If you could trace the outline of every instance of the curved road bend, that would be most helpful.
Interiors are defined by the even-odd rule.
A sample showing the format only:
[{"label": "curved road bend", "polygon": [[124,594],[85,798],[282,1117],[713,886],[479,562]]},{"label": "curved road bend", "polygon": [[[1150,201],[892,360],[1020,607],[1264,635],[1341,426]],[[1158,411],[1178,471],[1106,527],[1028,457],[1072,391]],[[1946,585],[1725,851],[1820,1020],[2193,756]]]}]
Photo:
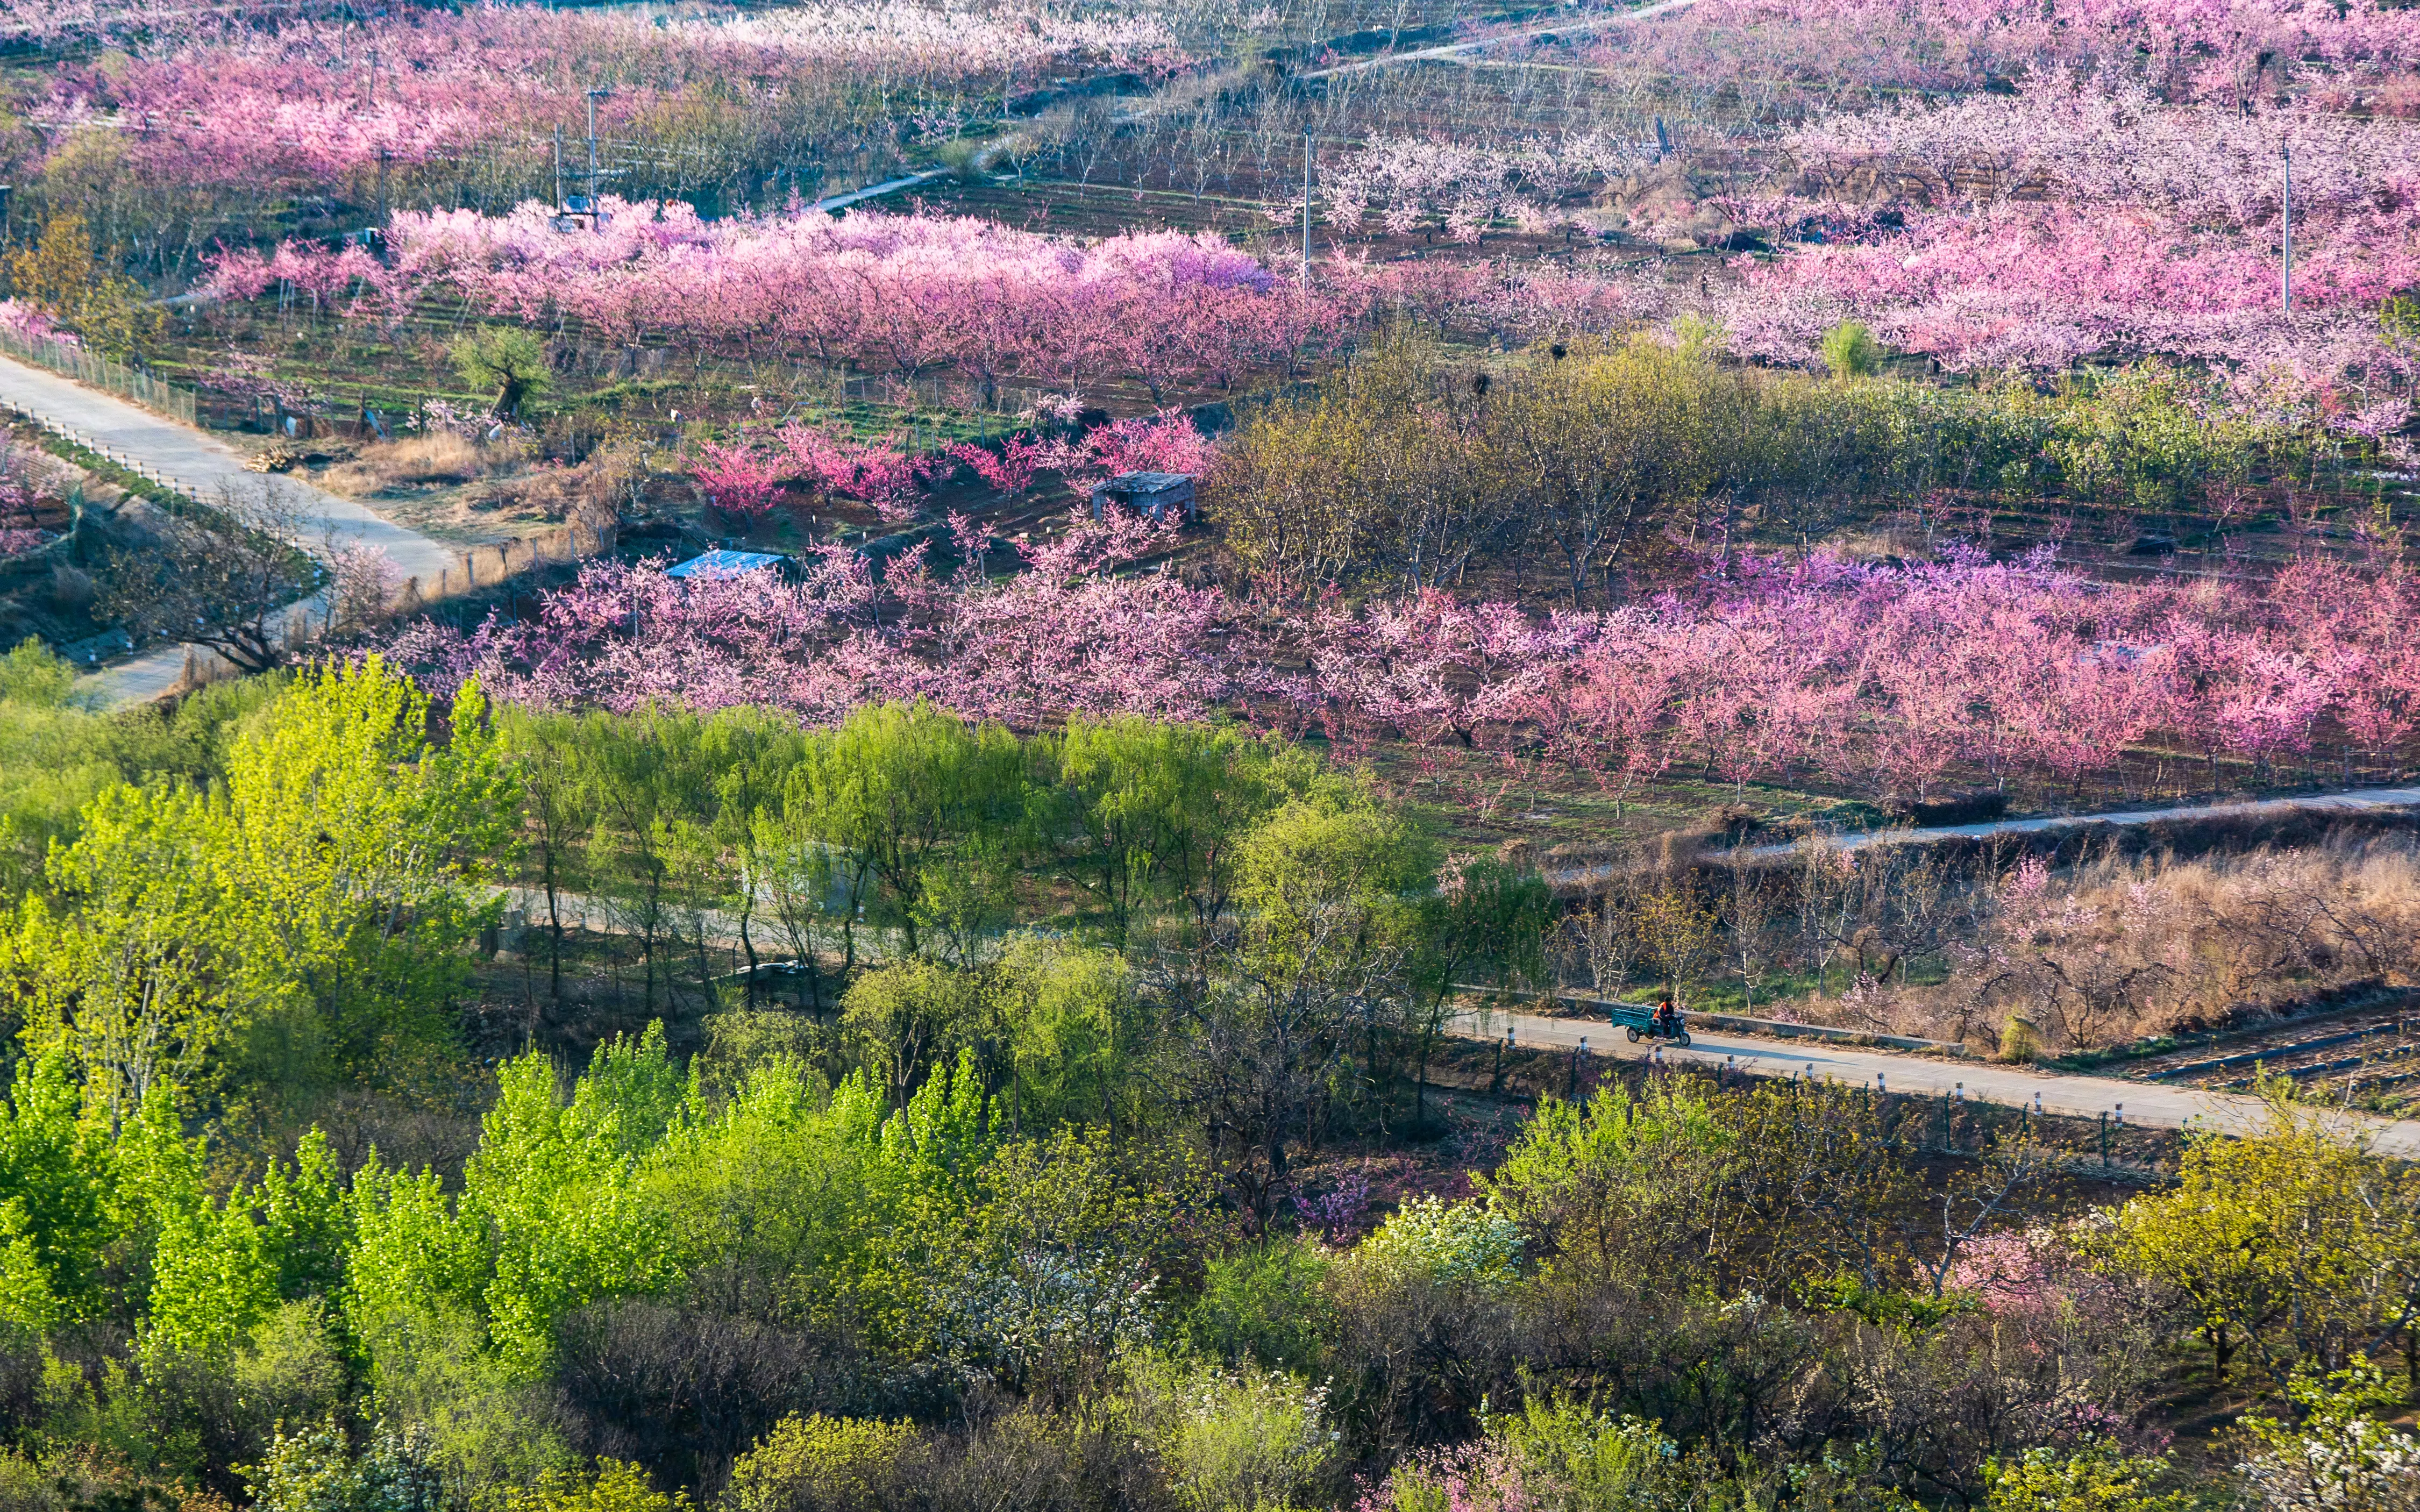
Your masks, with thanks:
[{"label": "curved road bend", "polygon": [[[2164,1128],[2195,1127],[2237,1134],[2265,1125],[2268,1112],[2260,1099],[2246,1095],[2085,1075],[2050,1073],[1989,1063],[1943,1059],[1802,1041],[1780,1041],[1742,1035],[1707,1033],[1692,1028],[1690,1049],[1664,1048],[1666,1062],[1705,1070],[1724,1067],[1767,1077],[1810,1076],[1871,1088],[1881,1076],[1886,1091],[1934,1097],[1962,1088],[1965,1098],[2009,1106],[2039,1106],[2046,1113],[2090,1119],[2121,1108],[2127,1123]],[[1517,1047],[1573,1049],[1586,1037],[1590,1052],[1633,1061],[1652,1056],[1652,1043],[1632,1044],[1607,1021],[1471,1010],[1456,1018],[1452,1031],[1466,1039],[1500,1040],[1509,1025]],[[2406,1159],[2420,1159],[2420,1121],[2339,1114],[2345,1125],[2369,1134],[2376,1151]]]},{"label": "curved road bend", "polygon": [[[0,403],[87,447],[96,444],[169,480],[186,495],[207,501],[226,487],[247,493],[263,486],[265,476],[245,470],[243,454],[213,437],[39,368],[0,357]],[[279,491],[334,543],[382,549],[403,574],[431,584],[458,560],[454,548],[388,520],[363,505],[297,480],[280,479]],[[152,650],[94,674],[91,684],[105,703],[116,707],[159,698],[181,676],[187,647],[176,645]],[[293,613],[316,612],[316,601],[305,601]]]}]

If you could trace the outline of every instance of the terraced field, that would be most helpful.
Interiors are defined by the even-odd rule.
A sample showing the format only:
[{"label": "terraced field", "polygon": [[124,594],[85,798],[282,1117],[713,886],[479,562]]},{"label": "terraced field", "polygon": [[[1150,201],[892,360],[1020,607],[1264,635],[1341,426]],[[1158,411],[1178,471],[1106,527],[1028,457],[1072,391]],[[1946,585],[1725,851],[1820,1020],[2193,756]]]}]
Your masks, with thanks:
[{"label": "terraced field", "polygon": [[2132,1062],[2122,1072],[2128,1079],[2223,1090],[2249,1090],[2261,1076],[2288,1076],[2304,1096],[2398,1117],[2420,1111],[2420,994],[2380,995],[2362,1004],[2205,1041]]}]

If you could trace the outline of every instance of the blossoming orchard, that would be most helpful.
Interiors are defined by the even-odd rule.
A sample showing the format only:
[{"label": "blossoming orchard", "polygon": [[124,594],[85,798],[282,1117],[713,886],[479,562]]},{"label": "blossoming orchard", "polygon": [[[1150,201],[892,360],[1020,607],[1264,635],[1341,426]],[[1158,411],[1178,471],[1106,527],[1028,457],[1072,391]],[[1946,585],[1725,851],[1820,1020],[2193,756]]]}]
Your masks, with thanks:
[{"label": "blossoming orchard", "polygon": [[2420,1512],[2420,5],[2344,0],[0,0],[0,1512]]}]

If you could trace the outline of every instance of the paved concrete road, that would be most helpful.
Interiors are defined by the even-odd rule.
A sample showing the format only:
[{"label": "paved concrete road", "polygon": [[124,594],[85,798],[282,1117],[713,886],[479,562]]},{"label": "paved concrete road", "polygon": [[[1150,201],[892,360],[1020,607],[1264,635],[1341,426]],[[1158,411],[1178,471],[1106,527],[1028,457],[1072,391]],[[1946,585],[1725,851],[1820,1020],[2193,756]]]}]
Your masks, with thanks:
[{"label": "paved concrete road", "polygon": [[[2266,1104],[2251,1096],[2092,1076],[2041,1072],[1999,1066],[1797,1041],[1782,1041],[1735,1034],[1702,1033],[1692,1028],[1690,1049],[1664,1048],[1666,1062],[1707,1069],[1726,1065],[1759,1076],[1808,1076],[1871,1088],[1881,1076],[1887,1091],[1932,1096],[1962,1088],[1966,1098],[2010,1106],[2039,1106],[2046,1113],[2090,1118],[2120,1108],[2130,1124],[2171,1128],[2193,1127],[2240,1133],[2266,1123]],[[1585,1037],[1590,1053],[1639,1060],[1654,1054],[1653,1043],[1630,1044],[1619,1028],[1603,1020],[1474,1011],[1457,1019],[1453,1031],[1468,1039],[1501,1040],[1510,1026],[1517,1047],[1573,1048]],[[2344,1115],[2344,1126],[2369,1134],[2379,1152],[2420,1159],[2420,1122]]]},{"label": "paved concrete road", "polygon": [[1326,78],[1410,62],[1429,60],[1449,60],[1464,55],[1482,53],[1499,43],[1548,35],[1564,36],[1647,19],[1687,8],[1697,0],[1662,0],[1637,9],[1582,17],[1569,17],[1555,23],[1491,33],[1469,40],[1403,53],[1386,54],[1297,75],[1303,80]]},{"label": "paved concrete road", "polygon": [[[366,507],[295,479],[269,479],[245,470],[243,454],[213,437],[42,369],[0,357],[0,405],[23,413],[54,431],[208,502],[225,490],[255,498],[266,486],[275,486],[332,545],[368,547],[383,550],[404,576],[433,584],[458,559],[454,548],[383,518]],[[182,672],[187,648],[181,645],[155,649],[96,674],[92,686],[104,702],[118,706],[161,697]],[[320,540],[298,543],[315,548]]]},{"label": "paved concrete road", "polygon": [[[2128,826],[2180,820],[2281,817],[2299,811],[2352,812],[2420,808],[2420,786],[2352,790],[2212,804],[2190,804],[2089,814],[2047,816],[1945,826],[1884,828],[1832,837],[1831,843],[1845,851],[1880,845],[1922,844],[1955,839],[1974,839],[2105,826]],[[1550,883],[1559,887],[1576,887],[1610,873],[1610,866],[1562,870],[1545,873]],[[1780,859],[1794,853],[1795,843],[1753,846],[1744,854],[1758,859]]]},{"label": "paved concrete road", "polygon": [[904,190],[915,188],[945,176],[950,170],[935,169],[913,173],[847,192],[828,196],[814,203],[812,208],[832,213]]},{"label": "paved concrete road", "polygon": [[[1773,1077],[1816,1076],[1870,1088],[1879,1074],[1887,1091],[1931,1095],[1962,1089],[1967,1098],[2007,1106],[2033,1106],[2038,1096],[2043,1112],[2088,1118],[2121,1108],[2128,1122],[2150,1127],[2205,1127],[2235,1133],[2265,1123],[2266,1104],[2250,1096],[2080,1075],[2040,1072],[2001,1066],[1811,1041],[1693,1031],[1689,1050],[1665,1049],[1667,1061],[1712,1069],[1727,1063],[1749,1074]],[[1469,1040],[1499,1041],[1510,1025],[1518,1047],[1572,1049],[1586,1038],[1590,1053],[1638,1060],[1653,1055],[1653,1043],[1630,1044],[1606,1019],[1545,1016],[1474,1009],[1457,1017],[1450,1031]],[[2348,1117],[2345,1123],[2371,1134],[2379,1151],[2420,1159],[2420,1121]],[[565,926],[610,932],[616,926],[611,911],[597,899],[565,891],[557,899]],[[542,890],[518,886],[498,887],[507,908],[522,910],[535,941],[548,916]],[[737,921],[719,912],[707,915],[706,929],[721,945],[737,944]],[[768,961],[780,956],[780,929],[768,918],[755,934],[757,949]],[[860,960],[876,960],[883,954],[877,930],[861,936]]]}]

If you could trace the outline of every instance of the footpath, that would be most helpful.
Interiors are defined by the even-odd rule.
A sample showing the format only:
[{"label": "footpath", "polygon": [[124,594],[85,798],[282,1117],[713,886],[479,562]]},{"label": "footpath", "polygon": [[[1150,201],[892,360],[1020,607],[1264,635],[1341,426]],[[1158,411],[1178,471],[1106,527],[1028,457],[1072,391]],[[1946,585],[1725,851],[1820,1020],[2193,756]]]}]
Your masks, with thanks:
[{"label": "footpath", "polygon": [[[383,551],[404,576],[433,584],[458,560],[454,548],[381,517],[367,507],[295,479],[270,480],[244,468],[244,454],[205,433],[37,367],[0,356],[0,406],[23,414],[52,431],[204,503],[226,495],[255,495],[271,486],[333,545],[369,548]],[[92,674],[88,684],[107,706],[124,706],[160,698],[181,677],[189,647],[182,644],[155,648]],[[297,617],[325,611],[315,598],[288,611]]]}]

